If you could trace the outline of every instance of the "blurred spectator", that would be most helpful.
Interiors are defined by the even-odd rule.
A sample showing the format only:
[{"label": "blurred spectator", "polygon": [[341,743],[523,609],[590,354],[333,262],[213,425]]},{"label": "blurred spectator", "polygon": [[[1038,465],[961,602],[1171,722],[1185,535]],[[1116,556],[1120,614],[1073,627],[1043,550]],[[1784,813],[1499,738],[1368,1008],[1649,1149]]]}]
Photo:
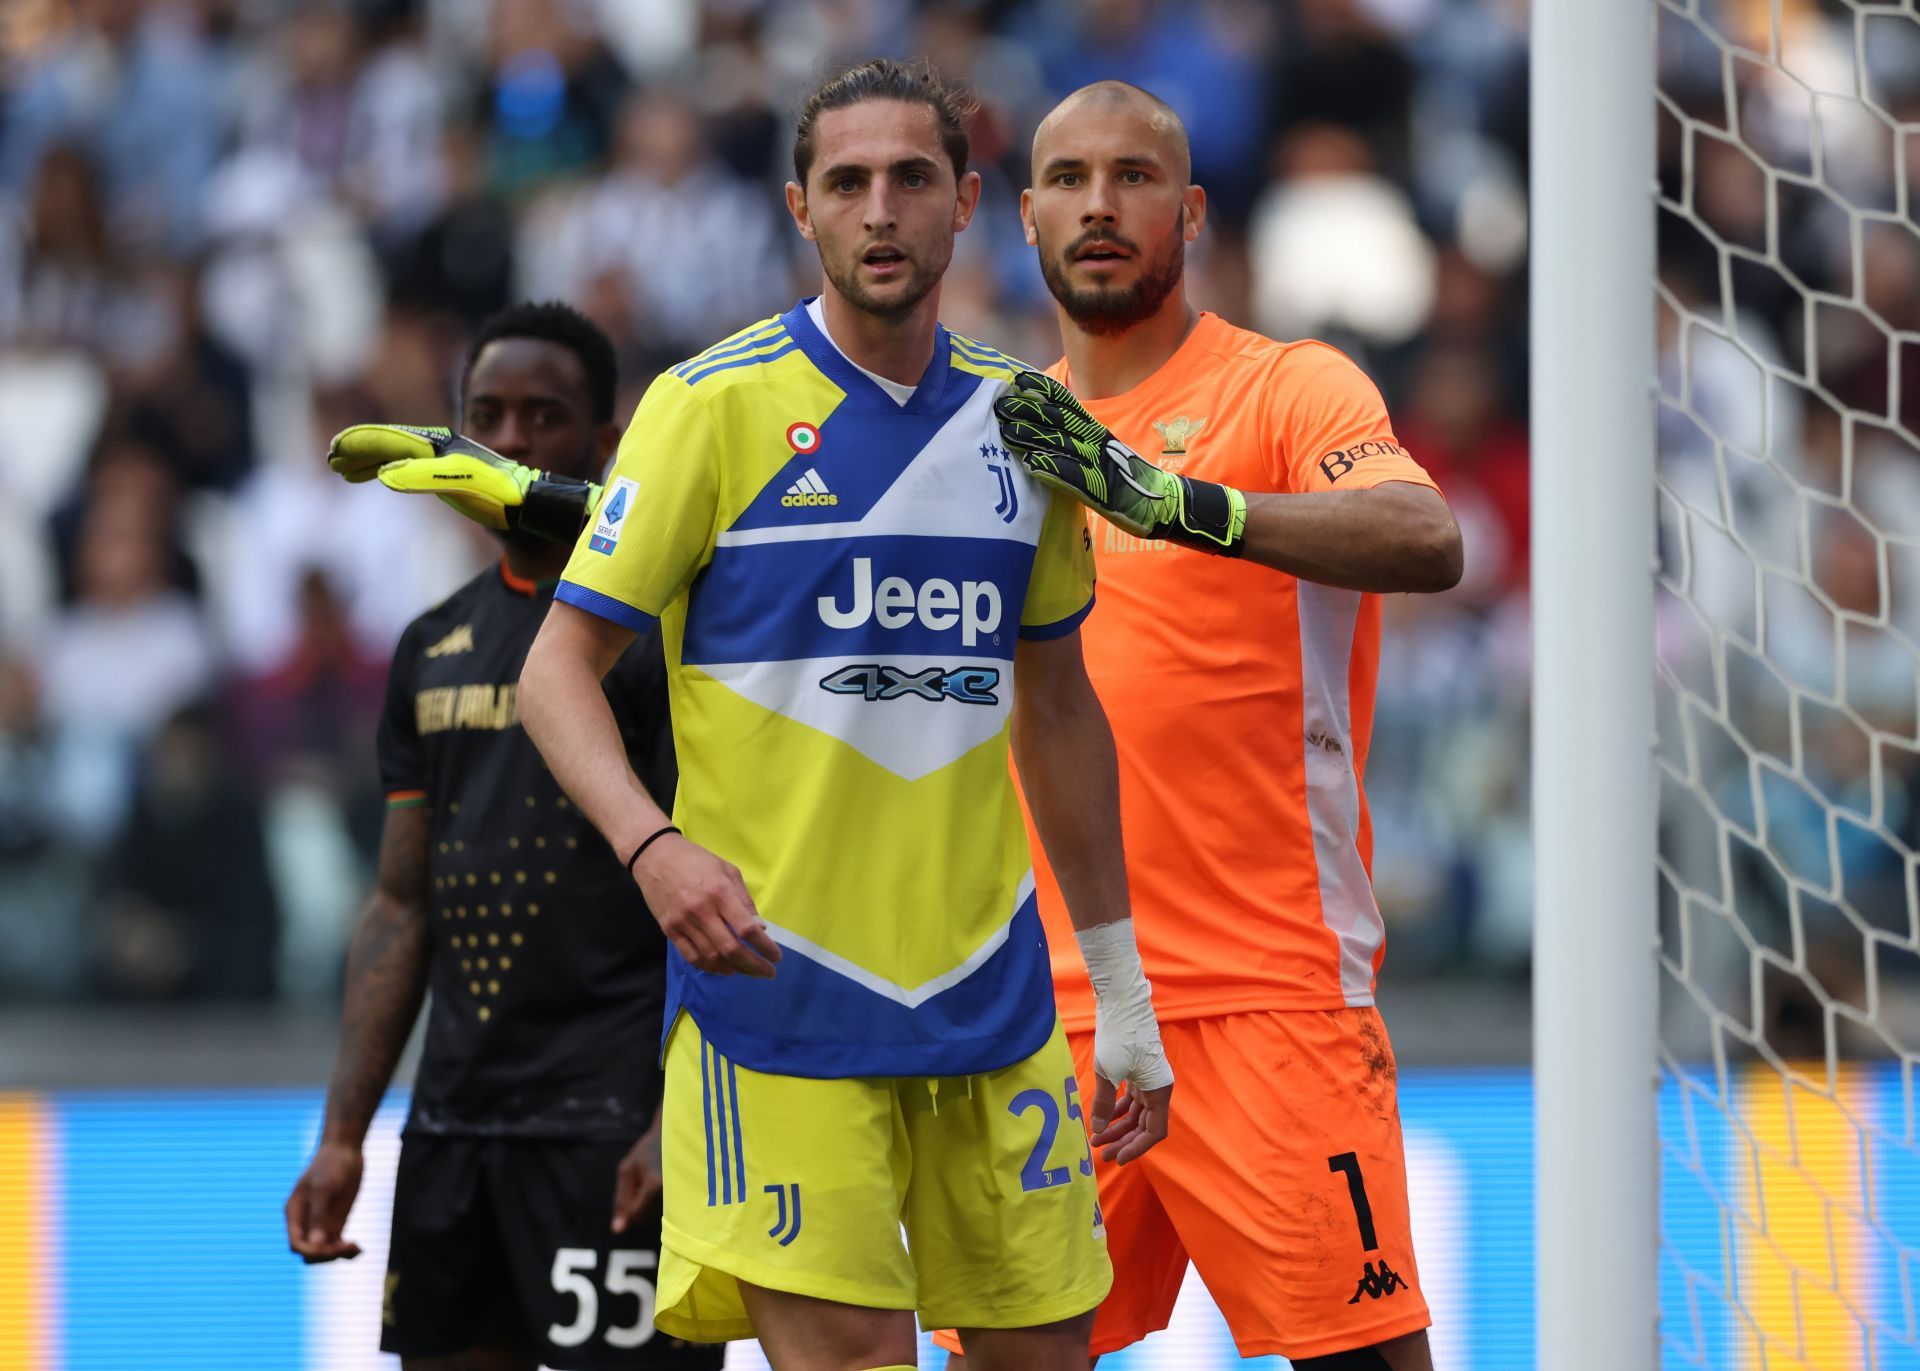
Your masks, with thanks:
[{"label": "blurred spectator", "polygon": [[137,798],[105,871],[96,925],[95,974],[99,992],[117,999],[258,999],[272,994],[277,919],[258,809],[230,774],[209,709],[198,707],[179,712],[160,729],[146,751]]},{"label": "blurred spectator", "polygon": [[1267,95],[1275,84],[1272,65],[1262,60],[1273,41],[1273,6],[1253,0],[1210,0],[1197,4],[1178,4],[1160,0],[1043,0],[1030,38],[1041,55],[1049,84],[1057,96],[1099,79],[1120,79],[1153,91],[1175,109],[1190,130],[1195,179],[1206,186],[1224,214],[1243,217],[1260,184],[1260,154],[1267,126]]},{"label": "blurred spectator", "polygon": [[1434,297],[1435,252],[1415,221],[1408,197],[1378,173],[1375,155],[1361,135],[1336,124],[1301,125],[1283,136],[1274,153],[1280,177],[1255,207],[1251,233],[1256,317],[1262,330],[1278,338],[1309,336],[1379,343],[1405,342],[1426,321]]},{"label": "blurred spectator", "polygon": [[1442,344],[1430,347],[1414,372],[1404,416],[1396,425],[1397,434],[1444,489],[1465,536],[1467,552],[1462,587],[1467,596],[1488,599],[1525,592],[1528,578],[1529,493],[1527,432],[1505,403],[1493,358],[1480,348]]},{"label": "blurred spectator", "polygon": [[318,782],[337,802],[370,814],[379,808],[380,793],[370,742],[384,696],[387,662],[360,641],[324,572],[312,567],[300,578],[299,633],[289,652],[269,669],[235,680],[227,716],[254,787],[264,792],[293,779]]},{"label": "blurred spectator", "polygon": [[529,192],[545,182],[583,170],[601,158],[609,146],[617,111],[631,83],[590,26],[586,11],[558,0],[520,0],[492,7],[491,70],[485,97],[490,180],[512,197]]},{"label": "blurred spectator", "polygon": [[157,0],[75,0],[70,21],[22,66],[0,128],[0,185],[18,197],[30,183],[46,150],[57,142],[76,142],[97,158],[104,171],[112,230],[127,240],[176,251],[190,247],[200,232],[199,197],[220,141],[225,69],[204,36],[191,6]]},{"label": "blurred spectator", "polygon": [[474,138],[468,131],[449,130],[443,151],[447,188],[446,202],[413,237],[389,246],[386,261],[388,303],[413,310],[444,310],[470,329],[509,303],[513,287],[515,226],[509,205],[484,182]]},{"label": "blurred spectator", "polygon": [[111,428],[103,436],[90,461],[84,482],[50,514],[49,526],[63,600],[80,601],[86,594],[83,547],[96,512],[104,508],[112,517],[137,522],[160,546],[161,572],[166,589],[197,597],[201,587],[199,569],[185,550],[178,535],[178,510],[181,492],[180,478],[152,447],[120,428]]},{"label": "blurred spectator", "polygon": [[1409,150],[1418,72],[1403,45],[1393,41],[1360,0],[1299,0],[1294,9],[1295,24],[1287,33],[1277,84],[1281,92],[1279,118],[1282,127],[1317,124],[1339,126],[1368,142],[1376,162],[1391,176],[1404,182],[1410,174]]},{"label": "blurred spectator", "polygon": [[791,227],[775,221],[776,198],[731,176],[707,148],[698,113],[685,96],[667,87],[634,97],[621,113],[612,164],[605,178],[530,217],[522,248],[522,293],[530,298],[577,298],[587,295],[589,282],[606,273],[624,283],[628,296],[628,338],[646,338],[664,362],[679,359],[767,313],[788,293]]},{"label": "blurred spectator", "polygon": [[75,550],[75,603],[54,622],[38,652],[45,717],[56,741],[54,787],[70,823],[81,834],[95,840],[110,832],[126,808],[136,752],[161,722],[212,684],[215,663],[212,647],[195,605],[168,581],[167,480],[150,460],[131,455],[105,464],[90,488]]},{"label": "blurred spectator", "polygon": [[253,380],[244,361],[206,326],[202,312],[197,274],[183,266],[153,272],[157,289],[164,292],[170,329],[163,346],[124,376],[121,401],[107,422],[153,448],[185,489],[231,492],[254,465]]},{"label": "blurred spectator", "polygon": [[0,341],[31,348],[72,347],[98,354],[116,366],[152,360],[173,330],[167,300],[142,279],[118,253],[112,241],[96,169],[91,157],[75,144],[57,144],[47,149],[32,176],[24,218],[4,224],[5,238],[0,240]]}]

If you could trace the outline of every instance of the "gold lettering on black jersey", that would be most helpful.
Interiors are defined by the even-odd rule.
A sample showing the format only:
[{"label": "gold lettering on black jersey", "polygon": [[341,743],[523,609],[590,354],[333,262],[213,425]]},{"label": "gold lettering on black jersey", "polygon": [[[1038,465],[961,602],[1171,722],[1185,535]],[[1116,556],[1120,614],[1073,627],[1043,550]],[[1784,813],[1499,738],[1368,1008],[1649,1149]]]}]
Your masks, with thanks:
[{"label": "gold lettering on black jersey", "polygon": [[479,684],[456,687],[435,687],[420,691],[416,697],[416,724],[422,735],[453,729],[502,731],[518,724],[516,683]]},{"label": "gold lettering on black jersey", "polygon": [[473,631],[470,624],[464,624],[455,628],[441,639],[425,649],[425,655],[430,658],[437,658],[472,651],[474,646]]},{"label": "gold lettering on black jersey", "polygon": [[416,730],[423,735],[444,730],[452,725],[455,689],[450,687],[436,687],[419,692],[416,697]]}]

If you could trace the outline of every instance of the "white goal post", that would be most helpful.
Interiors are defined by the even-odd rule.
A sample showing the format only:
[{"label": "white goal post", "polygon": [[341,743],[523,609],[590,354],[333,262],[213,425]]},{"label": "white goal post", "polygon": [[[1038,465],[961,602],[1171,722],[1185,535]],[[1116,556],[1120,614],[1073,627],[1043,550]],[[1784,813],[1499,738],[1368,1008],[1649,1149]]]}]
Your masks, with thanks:
[{"label": "white goal post", "polygon": [[1537,1365],[1545,1367],[1901,1370],[1920,1367],[1920,420],[1920,4],[1915,0],[1534,0],[1532,305]]},{"label": "white goal post", "polygon": [[1533,684],[1533,820],[1535,841],[1534,1028],[1537,1365],[1545,1371],[1647,1371],[1656,1361],[1656,996],[1653,726],[1654,412],[1653,16],[1646,0],[1533,0],[1531,87],[1531,412]]}]

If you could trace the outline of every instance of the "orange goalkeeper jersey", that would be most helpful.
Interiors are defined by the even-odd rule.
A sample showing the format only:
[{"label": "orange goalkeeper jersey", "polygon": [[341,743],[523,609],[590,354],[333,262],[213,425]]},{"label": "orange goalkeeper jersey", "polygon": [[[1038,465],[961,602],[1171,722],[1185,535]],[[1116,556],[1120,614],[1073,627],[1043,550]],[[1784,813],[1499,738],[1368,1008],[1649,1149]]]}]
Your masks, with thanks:
[{"label": "orange goalkeeper jersey", "polygon": [[[1362,782],[1373,712],[1380,637],[1380,597],[1308,583],[1258,565],[1138,539],[1097,518],[1092,523],[1100,606],[1081,627],[1087,666],[1116,734],[1124,834],[1138,941],[1162,1020],[1254,1010],[1370,1005],[1385,934],[1371,884],[1371,832]],[[1120,439],[1167,470],[1256,492],[1345,491],[1396,481],[1435,485],[1397,441],[1378,389],[1342,352],[1319,342],[1278,343],[1205,313],[1173,358],[1133,390],[1088,406]],[[1092,1025],[1092,995],[1052,873],[1037,870],[1061,1017],[1070,1029]],[[1050,373],[1072,385],[1064,359]]]}]

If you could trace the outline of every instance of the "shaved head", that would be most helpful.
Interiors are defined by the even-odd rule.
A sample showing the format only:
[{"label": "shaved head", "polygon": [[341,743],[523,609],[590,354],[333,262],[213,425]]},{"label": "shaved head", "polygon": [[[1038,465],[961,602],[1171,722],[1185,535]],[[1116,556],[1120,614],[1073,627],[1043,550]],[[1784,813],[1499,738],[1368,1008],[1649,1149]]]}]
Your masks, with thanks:
[{"label": "shaved head", "polygon": [[1082,87],[1068,95],[1044,118],[1035,133],[1032,152],[1033,172],[1037,179],[1048,151],[1051,136],[1073,117],[1084,112],[1108,118],[1131,115],[1143,121],[1156,146],[1152,150],[1163,160],[1171,180],[1182,186],[1191,180],[1191,157],[1188,133],[1181,118],[1166,102],[1143,88],[1118,80],[1103,80]]},{"label": "shaved head", "polygon": [[1114,336],[1171,310],[1183,316],[1187,309],[1181,289],[1186,244],[1199,233],[1205,210],[1205,191],[1192,185],[1189,137],[1180,118],[1162,99],[1129,83],[1109,79],[1077,89],[1047,115],[1034,136],[1032,185],[1021,197],[1028,242],[1037,248],[1042,276],[1064,315],[1083,333]]}]

